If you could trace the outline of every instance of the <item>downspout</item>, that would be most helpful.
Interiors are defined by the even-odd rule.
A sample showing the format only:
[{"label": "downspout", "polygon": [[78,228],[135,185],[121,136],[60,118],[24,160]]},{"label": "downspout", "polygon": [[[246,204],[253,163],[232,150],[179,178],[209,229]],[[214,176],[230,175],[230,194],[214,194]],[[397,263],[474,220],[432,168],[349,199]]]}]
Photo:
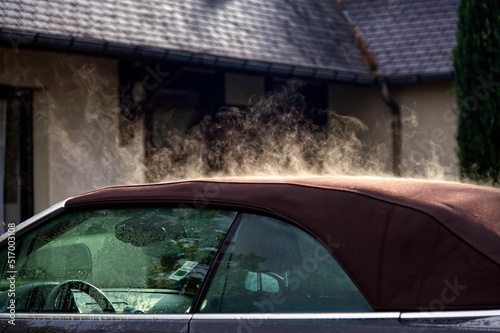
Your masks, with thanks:
[{"label": "downspout", "polygon": [[381,92],[385,102],[391,110],[392,121],[391,122],[392,143],[393,149],[393,159],[392,164],[393,174],[398,177],[402,175],[401,171],[402,157],[402,129],[401,110],[401,106],[391,97],[387,83],[383,80],[379,80],[381,88]]},{"label": "downspout", "polygon": [[402,130],[401,107],[392,97],[390,93],[389,88],[385,80],[380,80],[380,73],[374,56],[368,47],[359,30],[352,20],[342,0],[336,0],[338,5],[339,5],[343,15],[354,34],[355,39],[359,46],[362,54],[362,58],[369,68],[375,78],[379,78],[378,82],[379,82],[381,93],[385,103],[390,109],[392,119],[391,124],[392,148],[393,153],[392,160],[392,170],[394,175],[398,177],[402,175],[401,169],[402,159]]}]

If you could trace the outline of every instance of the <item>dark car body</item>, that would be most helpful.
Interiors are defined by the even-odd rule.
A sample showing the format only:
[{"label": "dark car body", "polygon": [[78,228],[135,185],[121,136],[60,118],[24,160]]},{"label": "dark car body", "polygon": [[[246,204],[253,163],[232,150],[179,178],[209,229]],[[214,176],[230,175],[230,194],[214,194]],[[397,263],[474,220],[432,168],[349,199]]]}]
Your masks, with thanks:
[{"label": "dark car body", "polygon": [[113,331],[196,332],[423,332],[500,331],[500,189],[448,182],[364,177],[305,177],[301,178],[255,178],[211,179],[108,188],[74,197],[29,220],[2,236],[3,283],[0,298],[4,331],[56,332],[108,330]]}]

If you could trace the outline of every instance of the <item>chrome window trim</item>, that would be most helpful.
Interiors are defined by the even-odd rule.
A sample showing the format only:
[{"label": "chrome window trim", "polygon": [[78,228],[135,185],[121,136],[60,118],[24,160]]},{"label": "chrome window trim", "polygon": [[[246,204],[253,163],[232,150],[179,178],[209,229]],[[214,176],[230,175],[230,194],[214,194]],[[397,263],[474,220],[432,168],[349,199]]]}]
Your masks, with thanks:
[{"label": "chrome window trim", "polygon": [[[192,319],[235,320],[256,320],[269,319],[273,320],[310,319],[351,319],[355,320],[370,319],[400,319],[404,320],[419,319],[441,319],[472,318],[489,317],[500,316],[500,310],[479,310],[475,311],[453,311],[431,312],[378,312],[356,313],[254,313],[250,314],[244,313],[217,313],[211,314],[207,313],[185,314],[68,314],[40,313],[36,314],[32,313],[16,313],[16,319],[45,320],[131,320],[138,319],[161,320],[188,320]],[[1,313],[0,318],[9,318],[9,313]]]},{"label": "chrome window trim", "polygon": [[[27,220],[17,225],[15,228],[16,233],[35,222],[44,217],[51,214],[63,209],[64,209],[66,201],[70,199],[66,199],[66,200],[60,202],[48,208],[37,214],[36,214]],[[4,241],[9,235],[9,234],[10,233],[6,232],[0,236],[0,242]]]},{"label": "chrome window trim", "polygon": [[399,319],[401,314],[400,312],[374,312],[352,313],[328,313],[255,313],[250,314],[242,313],[197,313],[193,315],[193,320],[200,319],[227,320],[231,319],[236,320],[250,320],[277,319],[275,320],[284,319]]},{"label": "chrome window trim", "polygon": [[487,317],[500,316],[500,310],[473,310],[471,311],[450,311],[428,312],[406,312],[401,314],[401,319],[444,319],[448,318],[452,319],[457,318],[466,318],[483,317]]},{"label": "chrome window trim", "polygon": [[[119,314],[115,314],[111,313],[107,314],[97,314],[63,313],[59,314],[55,313],[19,313],[15,312],[15,319],[44,320],[96,320],[100,321],[105,320],[133,320],[137,319],[158,320],[184,320],[188,321],[192,318],[193,314]],[[0,319],[11,319],[9,313],[0,313]]]}]

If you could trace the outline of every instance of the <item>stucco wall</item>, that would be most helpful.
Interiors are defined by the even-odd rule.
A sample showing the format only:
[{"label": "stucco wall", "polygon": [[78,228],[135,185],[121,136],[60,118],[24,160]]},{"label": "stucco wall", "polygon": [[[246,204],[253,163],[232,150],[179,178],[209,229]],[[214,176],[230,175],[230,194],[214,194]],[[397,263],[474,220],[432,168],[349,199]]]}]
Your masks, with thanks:
[{"label": "stucco wall", "polygon": [[[0,49],[0,85],[34,88],[34,187],[35,211],[37,212],[65,198],[97,187],[119,183],[138,181],[138,177],[142,177],[142,173],[133,167],[142,156],[142,144],[136,144],[131,147],[123,148],[118,145],[118,128],[119,96],[117,67],[119,63],[115,60],[72,55],[9,49]],[[124,167],[130,163],[130,167]]]},{"label": "stucco wall", "polygon": [[[445,179],[456,179],[458,172],[456,153],[456,117],[454,111],[455,98],[451,81],[423,83],[401,86],[393,86],[389,88],[392,98],[401,105],[402,111],[403,132],[402,149],[403,154],[402,169],[403,176],[412,176]],[[334,110],[342,114],[348,114],[358,117],[367,125],[368,129],[362,136],[368,145],[377,150],[375,162],[390,170],[390,163],[392,156],[391,120],[389,107],[383,101],[379,87],[369,87],[365,88],[348,86],[331,85],[329,93],[329,103]]]},{"label": "stucco wall", "polygon": [[329,88],[329,107],[339,114],[352,116],[358,118],[366,125],[366,130],[359,134],[367,148],[365,158],[372,160],[372,169],[366,169],[367,174],[384,172],[390,174],[392,171],[392,149],[391,120],[390,111],[382,99],[379,87],[361,87],[332,84]]},{"label": "stucco wall", "polygon": [[406,86],[392,87],[391,92],[395,100],[402,106],[403,128],[403,151],[404,171],[408,172],[415,171],[420,174],[425,174],[430,177],[454,179],[458,177],[458,161],[456,153],[456,115],[454,110],[455,98],[453,91],[453,85],[451,81],[443,82],[424,83]]}]

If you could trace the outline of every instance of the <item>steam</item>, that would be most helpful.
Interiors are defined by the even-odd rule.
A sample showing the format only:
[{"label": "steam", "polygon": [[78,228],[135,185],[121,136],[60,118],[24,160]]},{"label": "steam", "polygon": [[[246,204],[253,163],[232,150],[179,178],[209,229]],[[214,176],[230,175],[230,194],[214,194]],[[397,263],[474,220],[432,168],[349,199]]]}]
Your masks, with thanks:
[{"label": "steam", "polygon": [[39,210],[66,198],[83,192],[110,185],[144,182],[142,127],[138,124],[134,124],[138,136],[126,147],[120,147],[118,140],[119,89],[116,77],[115,61],[76,56],[49,53],[27,52],[19,52],[15,50],[0,50],[0,83],[33,90],[33,103],[34,117],[33,121],[34,171],[36,204]]},{"label": "steam", "polygon": [[[134,125],[134,129],[137,134],[127,147],[120,147],[119,142],[119,130],[118,115],[120,114],[118,88],[99,68],[87,65],[73,66],[66,68],[55,68],[55,74],[60,77],[66,75],[61,81],[67,84],[69,80],[73,89],[65,93],[67,104],[67,109],[57,106],[50,89],[44,92],[42,99],[47,102],[45,124],[47,132],[42,135],[47,135],[51,149],[50,173],[57,183],[56,188],[70,193],[60,193],[64,197],[106,186],[144,182],[144,174],[142,128],[138,123]],[[60,114],[67,111],[68,115]]]},{"label": "steam", "polygon": [[[143,119],[139,117],[127,125],[135,134],[125,146],[120,143],[121,131],[120,123],[119,89],[115,71],[110,71],[116,64],[112,60],[94,59],[90,62],[88,58],[76,56],[44,55],[50,59],[37,65],[30,62],[33,57],[24,57],[11,51],[3,53],[5,71],[0,74],[0,81],[7,81],[11,85],[36,87],[34,107],[35,111],[35,176],[39,182],[46,182],[49,189],[50,201],[54,202],[79,193],[104,186],[206,177],[241,176],[356,175],[391,176],[391,142],[374,145],[363,139],[370,129],[357,118],[338,114],[331,110],[315,111],[328,122],[316,125],[310,116],[304,97],[299,93],[303,83],[292,81],[247,107],[220,110],[215,116],[203,119],[199,124],[185,132],[177,131],[155,133],[153,143],[167,142],[155,145],[148,152]],[[402,167],[405,177],[441,179],[453,179],[453,165],[443,163],[444,152],[437,143],[426,143],[428,156],[418,157],[414,154],[404,161]],[[403,118],[405,142],[419,135],[417,115],[409,110]]]},{"label": "steam", "polygon": [[[359,118],[337,114],[334,110],[316,110],[327,122],[323,125],[315,124],[309,114],[305,99],[300,93],[303,83],[294,79],[251,106],[221,110],[212,118],[205,119],[185,135],[172,136],[167,133],[155,133],[160,137],[170,137],[170,144],[155,151],[148,169],[151,182],[199,177],[248,176],[355,175],[372,176],[392,176],[391,142],[373,144],[365,138],[370,130]],[[446,155],[444,149],[419,127],[418,113],[404,105],[402,116],[404,132],[403,142],[406,152],[401,168],[405,177],[441,180],[457,180],[456,171],[456,159]],[[381,125],[388,131],[392,127],[387,123]]]},{"label": "steam", "polygon": [[405,157],[402,162],[402,169],[405,177],[430,179],[439,180],[458,180],[458,175],[456,170],[458,165],[458,160],[455,154],[451,156],[447,155],[443,145],[449,140],[454,142],[455,137],[448,137],[442,134],[444,131],[440,128],[434,128],[431,130],[424,130],[420,124],[419,114],[416,111],[403,104],[401,112],[403,126],[403,147],[406,152]]},{"label": "steam", "polygon": [[315,124],[307,115],[307,106],[303,97],[299,92],[302,82],[290,81],[287,85],[260,100],[254,105],[247,108],[232,108],[220,111],[212,118],[206,118],[197,126],[191,129],[184,138],[174,138],[171,147],[160,148],[154,155],[154,161],[151,166],[153,181],[212,176],[307,175],[324,175],[384,173],[373,157],[367,158],[366,149],[359,137],[359,133],[367,130],[366,126],[356,118],[339,115],[331,111],[319,111],[327,114],[328,123],[324,125]]}]

